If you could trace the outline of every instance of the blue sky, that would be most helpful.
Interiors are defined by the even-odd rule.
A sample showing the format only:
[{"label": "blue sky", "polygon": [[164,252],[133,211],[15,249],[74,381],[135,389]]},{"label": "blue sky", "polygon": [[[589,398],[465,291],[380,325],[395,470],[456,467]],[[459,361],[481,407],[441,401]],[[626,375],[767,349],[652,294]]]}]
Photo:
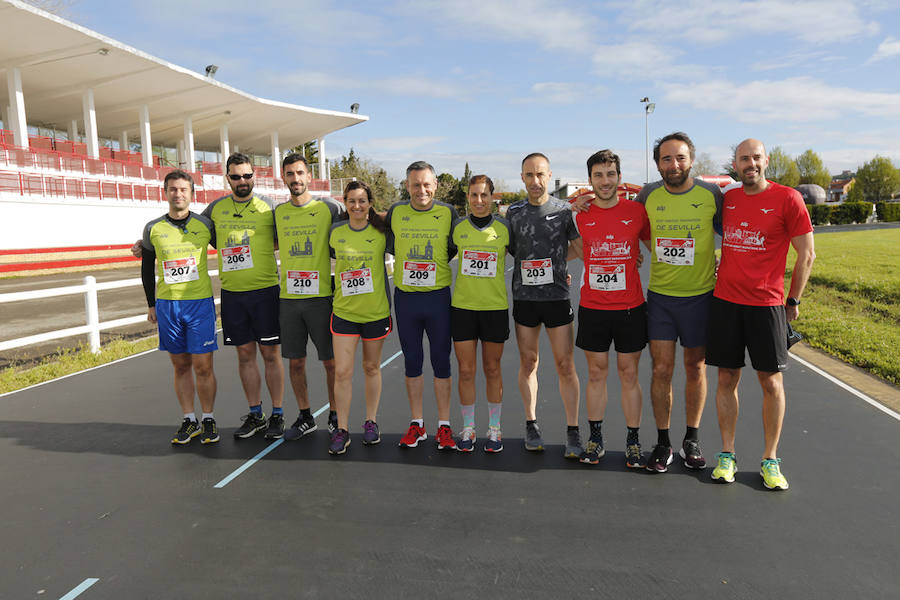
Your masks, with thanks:
[{"label": "blue sky", "polygon": [[[73,0],[67,8],[66,18],[172,62],[201,72],[207,63],[217,63],[219,80],[259,96],[320,108],[346,110],[356,101],[371,121],[326,137],[327,156],[337,156],[353,148],[400,179],[407,163],[421,158],[459,177],[467,160],[474,172],[486,172],[509,191],[520,189],[519,164],[523,155],[536,150],[549,155],[555,179],[585,180],[585,157],[599,149],[610,147],[622,157],[625,181],[644,182],[645,116],[640,99],[648,95],[657,107],[649,119],[651,139],[681,129],[693,137],[698,150],[720,163],[728,159],[730,145],[754,136],[795,156],[812,147],[833,173],[854,168],[880,153],[900,164],[900,10],[890,1],[737,0],[662,2],[651,0],[600,2],[553,0],[436,0],[357,2],[254,0],[116,2]],[[659,179],[651,162],[651,179]]]}]

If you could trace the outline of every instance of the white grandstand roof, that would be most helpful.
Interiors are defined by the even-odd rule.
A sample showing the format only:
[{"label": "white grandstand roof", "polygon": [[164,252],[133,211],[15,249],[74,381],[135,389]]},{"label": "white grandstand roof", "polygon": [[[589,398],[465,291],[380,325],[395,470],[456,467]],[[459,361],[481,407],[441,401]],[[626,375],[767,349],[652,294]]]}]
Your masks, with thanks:
[{"label": "white grandstand roof", "polygon": [[364,115],[311,108],[257,97],[195,72],[157,58],[120,42],[16,0],[0,0],[0,90],[7,91],[7,69],[20,67],[28,123],[66,130],[72,119],[82,121],[82,92],[93,87],[99,134],[117,140],[123,130],[133,139],[139,138],[139,108],[145,104],[149,105],[152,143],[174,147],[183,137],[183,122],[188,115],[192,118],[195,147],[199,150],[218,151],[220,125],[228,124],[230,143],[239,145],[242,151],[269,153],[270,133],[278,131],[280,147],[288,148],[368,120]]}]

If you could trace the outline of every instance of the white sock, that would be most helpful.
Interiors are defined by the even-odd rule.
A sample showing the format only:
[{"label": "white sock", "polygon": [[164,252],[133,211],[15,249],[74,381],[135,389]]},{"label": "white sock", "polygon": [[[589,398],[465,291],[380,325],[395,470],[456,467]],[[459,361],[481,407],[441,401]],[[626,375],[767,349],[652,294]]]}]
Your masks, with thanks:
[{"label": "white sock", "polygon": [[208,419],[206,418],[213,419],[214,418],[212,412],[208,413],[204,412],[201,417],[203,420]]},{"label": "white sock", "polygon": [[424,425],[424,420],[422,419],[412,419],[410,423],[415,424],[419,426],[419,427],[423,427]]},{"label": "white sock", "polygon": [[184,414],[184,418],[189,419],[194,422],[198,422],[196,416],[194,412],[189,412],[191,413],[186,413]]},{"label": "white sock", "polygon": [[450,422],[446,420],[439,420],[438,423],[438,428],[445,425],[449,427],[450,426]]}]

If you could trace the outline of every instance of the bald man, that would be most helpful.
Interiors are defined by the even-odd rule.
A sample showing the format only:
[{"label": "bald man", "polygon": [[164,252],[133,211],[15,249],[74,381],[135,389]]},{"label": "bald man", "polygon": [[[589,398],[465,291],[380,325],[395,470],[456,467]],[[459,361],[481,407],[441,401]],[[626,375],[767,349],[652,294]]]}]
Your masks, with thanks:
[{"label": "bald man", "polygon": [[[768,158],[763,142],[747,138],[736,147],[733,165],[743,185],[726,193],[723,205],[723,236],[721,261],[710,309],[705,363],[718,367],[716,403],[723,448],[711,478],[724,483],[733,482],[736,470],[735,435],[739,405],[737,392],[746,349],[762,389],[763,397],[762,409],[765,444],[760,471],[765,488],[779,490],[788,490],[788,482],[780,470],[781,460],[776,454],[785,411],[785,397],[782,372],[787,368],[787,323],[798,318],[800,301],[815,258],[812,225],[801,196],[796,190],[764,179]],[[788,296],[785,301],[783,281],[789,245],[797,252]]]}]

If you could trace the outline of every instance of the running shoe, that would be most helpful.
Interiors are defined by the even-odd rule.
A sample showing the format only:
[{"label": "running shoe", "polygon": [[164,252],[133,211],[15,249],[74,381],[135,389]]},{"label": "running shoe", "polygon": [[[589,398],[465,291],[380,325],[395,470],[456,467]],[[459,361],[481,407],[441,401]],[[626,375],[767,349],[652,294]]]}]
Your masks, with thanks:
[{"label": "running shoe", "polygon": [[584,451],[580,437],[580,432],[577,430],[567,430],[566,435],[567,439],[564,454],[564,458],[580,459]]},{"label": "running shoe", "polygon": [[667,472],[669,466],[673,461],[673,452],[672,447],[658,444],[654,448],[648,460],[645,469],[651,472],[658,473]]},{"label": "running shoe", "polygon": [[691,469],[702,469],[706,467],[706,461],[702,454],[702,451],[698,440],[689,440],[685,439],[679,453],[684,462],[684,467]]},{"label": "running shoe", "polygon": [[330,409],[328,417],[327,425],[329,433],[333,433],[338,427],[338,423],[336,411],[331,411]]},{"label": "running shoe", "polygon": [[780,490],[787,490],[789,485],[786,479],[780,470],[781,458],[774,459],[765,459],[761,462],[760,475],[762,476],[765,487],[769,489]]},{"label": "running shoe", "polygon": [[591,436],[583,452],[580,457],[580,462],[587,464],[595,465],[599,463],[599,459],[605,455],[602,436]]},{"label": "running shoe", "polygon": [[447,425],[441,425],[438,429],[436,437],[437,445],[437,450],[456,450],[457,446],[455,440],[453,439],[453,435],[451,427]]},{"label": "running shoe", "polygon": [[269,419],[267,428],[264,437],[267,439],[279,439],[283,437],[285,430],[283,414],[272,414]]},{"label": "running shoe", "polygon": [[317,429],[317,425],[314,419],[305,420],[301,417],[298,417],[292,425],[284,434],[284,439],[290,441],[297,440]]},{"label": "running shoe", "polygon": [[234,438],[245,439],[251,437],[260,431],[263,431],[267,426],[266,418],[264,413],[255,413],[251,412],[241,418],[243,424],[234,433]]},{"label": "running shoe", "polygon": [[711,474],[711,479],[725,483],[730,483],[734,482],[735,474],[737,470],[735,453],[730,452],[722,452],[717,455],[717,465],[713,470]]},{"label": "running shoe", "polygon": [[626,468],[641,468],[645,466],[643,462],[641,444],[630,444],[626,446],[625,453]]},{"label": "running shoe", "polygon": [[371,420],[366,420],[363,426],[363,439],[362,441],[364,445],[374,445],[380,443],[381,440],[378,426],[376,422]]},{"label": "running shoe", "polygon": [[350,444],[350,435],[348,431],[344,429],[336,429],[331,435],[331,439],[328,452],[333,455],[339,455],[345,453],[347,448]]},{"label": "running shoe", "polygon": [[220,438],[217,429],[216,421],[212,417],[208,417],[201,420],[201,443],[206,444],[218,442]]},{"label": "running shoe", "polygon": [[530,423],[526,421],[525,443],[525,449],[529,451],[544,451],[544,444],[539,427],[536,422]]},{"label": "running shoe", "polygon": [[473,451],[476,438],[476,434],[473,428],[466,427],[462,431],[457,446],[457,451],[469,453]]},{"label": "running shoe", "polygon": [[412,448],[416,447],[420,441],[427,439],[427,434],[423,426],[420,426],[415,423],[411,423],[407,432],[401,439],[398,445],[401,447]]},{"label": "running shoe", "polygon": [[487,434],[488,438],[484,444],[483,448],[485,452],[492,453],[497,453],[503,450],[501,431],[499,427],[489,427]]},{"label": "running shoe", "polygon": [[176,444],[183,445],[189,443],[191,439],[199,435],[200,435],[200,427],[197,421],[194,421],[188,418],[184,418],[181,426],[171,441],[172,444]]}]

